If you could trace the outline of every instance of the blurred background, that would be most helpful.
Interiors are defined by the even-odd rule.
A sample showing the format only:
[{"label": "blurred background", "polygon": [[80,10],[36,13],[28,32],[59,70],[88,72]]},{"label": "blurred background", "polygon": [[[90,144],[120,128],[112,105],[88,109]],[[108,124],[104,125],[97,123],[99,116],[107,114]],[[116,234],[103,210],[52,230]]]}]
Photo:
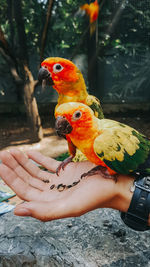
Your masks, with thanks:
[{"label": "blurred background", "polygon": [[[0,122],[0,149],[15,145],[19,146],[33,143],[56,134],[53,130],[54,122],[53,112],[57,101],[57,95],[55,91],[52,87],[48,86],[43,90],[37,79],[41,61],[46,57],[55,56],[64,57],[72,60],[80,69],[84,76],[89,93],[97,96],[100,100],[106,117],[116,119],[127,123],[146,134],[150,137],[150,64],[150,4],[149,0],[140,1],[134,0],[99,0],[100,9],[95,32],[91,36],[89,30],[89,20],[88,16],[79,15],[78,10],[82,4],[94,2],[83,0],[31,0],[27,1],[21,0],[1,0],[0,11]],[[47,145],[47,138],[45,142]]]}]

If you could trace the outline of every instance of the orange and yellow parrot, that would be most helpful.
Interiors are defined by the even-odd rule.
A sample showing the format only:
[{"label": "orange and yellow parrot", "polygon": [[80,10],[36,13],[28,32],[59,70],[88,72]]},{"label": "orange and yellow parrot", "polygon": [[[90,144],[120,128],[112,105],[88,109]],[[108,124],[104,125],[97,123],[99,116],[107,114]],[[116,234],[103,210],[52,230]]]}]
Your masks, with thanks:
[{"label": "orange and yellow parrot", "polygon": [[[42,67],[40,68],[39,73],[39,80],[47,80],[53,87],[57,92],[58,94],[58,103],[55,109],[61,104],[68,102],[80,102],[85,104],[92,108],[93,112],[94,110],[94,115],[100,119],[104,117],[102,109],[99,100],[94,96],[88,94],[83,76],[79,69],[76,66],[72,61],[63,58],[57,57],[49,57],[44,60],[41,64]],[[85,156],[82,154],[78,152],[75,157],[73,161],[78,161],[85,160]],[[68,139],[68,145],[71,149],[72,144],[71,144]]]},{"label": "orange and yellow parrot", "polygon": [[150,140],[140,133],[133,128],[119,122],[107,119],[99,119],[95,117],[93,111],[87,106],[81,103],[73,102],[69,102],[71,103],[66,103],[59,106],[56,111],[56,131],[60,134],[66,135],[67,138],[71,139],[74,147],[80,149],[91,162],[95,163],[98,166],[87,173],[82,175],[84,176],[93,174],[99,170],[106,176],[118,174],[118,173],[123,174],[146,175],[150,175]]},{"label": "orange and yellow parrot", "polygon": [[99,12],[99,5],[97,0],[95,0],[95,1],[89,4],[87,4],[87,3],[81,6],[80,9],[81,11],[85,11],[85,13],[89,16],[90,30],[90,34],[91,36],[94,32],[96,28],[96,22],[98,18]]}]

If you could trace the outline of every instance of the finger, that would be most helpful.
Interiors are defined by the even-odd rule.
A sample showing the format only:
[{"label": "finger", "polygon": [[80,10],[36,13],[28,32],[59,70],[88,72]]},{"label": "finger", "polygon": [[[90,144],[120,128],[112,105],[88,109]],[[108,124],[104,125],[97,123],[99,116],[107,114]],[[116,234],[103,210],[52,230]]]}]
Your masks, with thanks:
[{"label": "finger", "polygon": [[[10,167],[10,168],[15,170],[18,165],[17,161],[15,159],[11,154],[11,153],[5,150],[3,151],[1,151],[0,154],[0,158],[2,162],[6,165]],[[24,158],[25,156],[27,161],[28,160],[27,156],[26,156],[23,154]]]},{"label": "finger", "polygon": [[25,173],[21,167],[22,166],[28,175],[30,175],[39,179],[44,180],[49,180],[49,182],[51,182],[50,175],[48,172],[42,170],[32,162],[30,161],[26,155],[17,149],[10,149],[10,152],[16,160],[18,164],[17,168],[16,169],[17,174],[21,176],[23,178],[25,174]]},{"label": "finger", "polygon": [[[10,152],[6,151],[2,151],[0,154],[0,157],[3,163],[4,164],[10,168],[21,178],[26,181],[28,181],[30,177],[30,174],[27,172],[26,172],[24,168],[19,164],[18,163],[14,157],[15,156],[12,156]],[[27,156],[22,153],[22,156],[26,159],[23,161],[28,161],[28,160]]]},{"label": "finger", "polygon": [[55,172],[60,163],[60,162],[52,158],[48,157],[47,157],[43,155],[39,152],[31,150],[27,152],[28,157],[33,160],[37,163],[41,165],[46,168],[46,169],[50,171]]},{"label": "finger", "polygon": [[0,157],[3,163],[13,170],[14,170],[17,175],[25,181],[33,185],[33,181],[35,186],[36,185],[37,188],[44,190],[44,186],[42,182],[39,182],[35,180],[37,178],[41,180],[47,180],[50,182],[52,182],[52,180],[49,173],[41,170],[34,164],[31,162],[30,161],[25,154],[20,151],[16,149],[11,149],[10,152],[6,151],[2,151],[0,154]]},{"label": "finger", "polygon": [[25,182],[17,176],[17,174],[7,166],[3,164],[0,164],[0,175],[1,177],[5,182],[21,199],[26,200],[33,200],[40,199],[40,194],[42,191],[37,188],[37,179],[32,179],[32,186],[28,183]]}]

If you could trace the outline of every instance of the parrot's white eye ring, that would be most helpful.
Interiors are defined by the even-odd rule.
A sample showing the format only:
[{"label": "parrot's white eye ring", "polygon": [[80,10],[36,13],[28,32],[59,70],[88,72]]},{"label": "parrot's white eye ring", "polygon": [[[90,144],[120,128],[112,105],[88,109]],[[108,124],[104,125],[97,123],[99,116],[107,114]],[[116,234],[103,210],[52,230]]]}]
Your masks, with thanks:
[{"label": "parrot's white eye ring", "polygon": [[63,66],[61,64],[57,63],[53,66],[53,70],[56,74],[57,73],[63,70]]},{"label": "parrot's white eye ring", "polygon": [[80,119],[82,115],[82,112],[80,110],[76,110],[78,111],[75,111],[72,117],[72,120],[75,121]]}]

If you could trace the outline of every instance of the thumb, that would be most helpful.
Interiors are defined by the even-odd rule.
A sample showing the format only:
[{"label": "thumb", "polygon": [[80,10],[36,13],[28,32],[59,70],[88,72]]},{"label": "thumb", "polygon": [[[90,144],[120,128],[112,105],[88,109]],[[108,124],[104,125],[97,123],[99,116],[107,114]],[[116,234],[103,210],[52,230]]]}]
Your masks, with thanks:
[{"label": "thumb", "polygon": [[14,211],[14,214],[18,216],[29,216],[40,220],[44,222],[58,219],[68,217],[72,216],[71,215],[67,207],[61,201],[49,202],[41,202],[30,201],[32,202],[28,202],[21,204],[17,205]]}]

